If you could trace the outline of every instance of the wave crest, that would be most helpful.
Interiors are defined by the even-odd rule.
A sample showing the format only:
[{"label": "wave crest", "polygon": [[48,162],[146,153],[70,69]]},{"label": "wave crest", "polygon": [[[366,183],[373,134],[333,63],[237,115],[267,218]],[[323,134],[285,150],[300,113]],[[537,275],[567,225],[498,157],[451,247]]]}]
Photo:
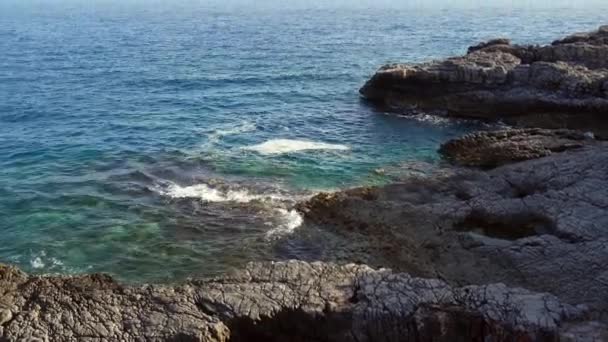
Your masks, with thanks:
[{"label": "wave crest", "polygon": [[293,232],[296,228],[300,227],[303,223],[303,218],[297,210],[293,209],[289,210],[281,208],[274,209],[279,217],[280,222],[277,226],[270,230],[266,234],[266,238],[270,239],[287,235]]},{"label": "wave crest", "polygon": [[186,186],[181,186],[171,182],[162,186],[157,186],[154,190],[164,196],[177,199],[186,198],[191,198],[200,200],[204,202],[212,202],[216,203],[227,202],[238,203],[243,204],[255,201],[263,203],[266,210],[264,211],[271,219],[272,228],[264,235],[269,239],[277,238],[291,233],[303,223],[303,217],[294,209],[290,208],[296,200],[310,197],[310,195],[305,195],[297,196],[278,193],[273,192],[253,193],[248,189],[240,188],[235,189],[228,186],[218,187],[213,187],[207,184],[197,184]]},{"label": "wave crest", "polygon": [[255,194],[245,189],[224,189],[214,188],[206,184],[198,184],[187,186],[181,186],[172,182],[165,188],[156,190],[162,195],[174,198],[196,198],[206,202],[226,202],[247,203],[253,201],[285,201],[292,200],[291,197],[273,193],[269,193]]},{"label": "wave crest", "polygon": [[310,150],[349,150],[349,146],[338,144],[332,144],[321,142],[303,140],[285,139],[272,139],[260,144],[244,147],[243,149],[257,152],[261,154],[269,155],[276,154],[280,154]]},{"label": "wave crest", "polygon": [[243,121],[238,125],[231,125],[224,128],[218,128],[214,130],[208,136],[209,142],[214,143],[219,141],[223,137],[228,136],[235,135],[247,132],[256,131],[257,127],[255,123],[247,121]]}]

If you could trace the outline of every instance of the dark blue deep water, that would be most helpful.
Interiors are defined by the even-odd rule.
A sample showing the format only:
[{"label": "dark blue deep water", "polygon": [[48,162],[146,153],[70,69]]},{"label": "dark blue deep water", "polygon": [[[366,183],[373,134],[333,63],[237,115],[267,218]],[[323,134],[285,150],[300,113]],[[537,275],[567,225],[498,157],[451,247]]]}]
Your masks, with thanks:
[{"label": "dark blue deep water", "polygon": [[4,1],[0,5],[0,262],[15,263],[30,272],[49,273],[108,272],[126,281],[174,281],[190,276],[213,275],[251,260],[297,257],[316,258],[317,249],[292,243],[302,219],[291,209],[294,202],[318,191],[385,182],[389,179],[376,170],[396,168],[410,161],[436,162],[439,143],[476,127],[470,123],[433,120],[425,115],[408,118],[382,114],[360,101],[357,90],[383,62],[412,62],[464,53],[467,46],[492,37],[507,36],[521,43],[545,43],[571,32],[591,30],[606,22],[608,5],[561,1],[558,5],[532,5],[524,1],[482,7],[472,2],[377,2],[344,1],[330,5],[275,1],[233,3],[128,1]]}]

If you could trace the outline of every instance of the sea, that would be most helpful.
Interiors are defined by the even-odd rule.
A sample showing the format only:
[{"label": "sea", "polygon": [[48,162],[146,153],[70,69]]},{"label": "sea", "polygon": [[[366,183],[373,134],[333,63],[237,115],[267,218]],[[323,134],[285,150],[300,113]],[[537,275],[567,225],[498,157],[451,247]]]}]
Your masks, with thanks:
[{"label": "sea", "polygon": [[391,182],[409,165],[441,163],[437,148],[444,141],[488,125],[475,122],[440,118],[427,113],[389,113],[362,100],[357,91],[382,64],[400,62],[416,63],[465,53],[468,46],[490,38],[509,37],[516,43],[546,44],[569,33],[592,30],[608,22],[608,2],[602,1],[296,1],[263,0],[259,1],[1,0],[0,5],[0,262],[15,265],[32,274],[75,274],[103,272],[129,283],[181,281],[188,278],[216,276],[251,261],[296,259],[329,260],[338,247],[317,227],[311,227],[293,207],[318,193]]}]

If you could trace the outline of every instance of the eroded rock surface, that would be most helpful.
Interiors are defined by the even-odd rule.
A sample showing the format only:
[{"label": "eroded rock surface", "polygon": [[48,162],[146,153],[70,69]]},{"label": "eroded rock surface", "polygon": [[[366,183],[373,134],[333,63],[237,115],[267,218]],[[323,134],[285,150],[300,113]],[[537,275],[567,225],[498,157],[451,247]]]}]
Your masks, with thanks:
[{"label": "eroded rock surface", "polygon": [[562,152],[568,150],[581,148],[587,145],[597,144],[593,134],[567,130],[552,130],[533,128],[529,129],[511,129],[495,131],[485,131],[468,134],[463,137],[451,140],[441,145],[439,152],[448,159],[460,165],[487,168],[493,168],[505,164],[548,156],[556,152]]},{"label": "eroded rock surface", "polygon": [[418,276],[442,279],[453,285],[466,284],[483,284],[499,282],[536,291],[553,293],[569,304],[587,304],[597,318],[608,319],[608,273],[605,266],[608,262],[608,165],[608,145],[599,142],[597,146],[588,146],[538,159],[503,166],[487,172],[467,170],[443,177],[415,178],[382,187],[356,189],[330,194],[322,194],[299,206],[307,219],[340,233],[348,240],[367,242],[369,254],[384,256],[379,263]]},{"label": "eroded rock surface", "polygon": [[0,309],[6,318],[0,325],[0,341],[167,341],[171,340],[198,341],[226,341],[229,336],[229,330],[220,320],[206,314],[199,309],[187,287],[179,287],[147,286],[139,288],[126,287],[116,283],[109,276],[93,275],[78,277],[41,277],[29,276],[11,267],[0,266]]},{"label": "eroded rock surface", "polygon": [[469,53],[465,56],[419,64],[399,64],[383,66],[361,89],[360,93],[367,99],[393,107],[442,110],[451,115],[490,119],[502,119],[512,123],[543,128],[571,128],[591,130],[598,134],[606,135],[608,131],[608,53],[608,29],[606,25],[595,32],[574,35],[546,46],[528,46],[512,45],[508,39],[497,39],[469,48]]},{"label": "eroded rock surface", "polygon": [[374,270],[364,265],[292,262],[252,263],[245,269],[218,279],[195,281],[177,286],[122,286],[106,276],[97,275],[77,277],[41,277],[29,276],[11,267],[0,267],[1,290],[0,341],[286,341],[485,341],[490,335],[492,341],[556,341],[559,337],[577,339],[604,335],[606,328],[601,322],[588,321],[588,309],[584,306],[575,306],[564,303],[555,296],[497,284],[478,286],[455,287],[436,279],[422,279],[384,269]]}]

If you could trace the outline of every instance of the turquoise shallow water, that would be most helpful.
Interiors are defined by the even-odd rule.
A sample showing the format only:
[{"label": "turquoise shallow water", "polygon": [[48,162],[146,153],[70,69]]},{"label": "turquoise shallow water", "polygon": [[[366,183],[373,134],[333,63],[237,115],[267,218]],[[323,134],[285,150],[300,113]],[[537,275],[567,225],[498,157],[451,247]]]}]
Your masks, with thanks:
[{"label": "turquoise shallow water", "polygon": [[294,202],[320,190],[386,182],[387,178],[374,171],[410,161],[437,161],[436,150],[440,142],[477,127],[470,123],[433,120],[427,117],[404,118],[379,112],[359,100],[357,90],[379,65],[387,62],[419,61],[463,53],[469,45],[497,36],[509,36],[522,43],[547,42],[569,33],[594,29],[607,19],[601,5],[517,6],[482,7],[450,5],[436,6],[381,4],[294,5],[286,7],[267,1],[263,6],[180,2],[174,4],[100,1],[96,3],[7,1],[0,4],[0,262],[12,262],[34,273],[108,272],[126,281],[174,281],[185,277],[216,274],[250,260],[302,257],[315,259],[320,253],[314,246],[301,246],[292,240],[301,219],[290,209]]}]

